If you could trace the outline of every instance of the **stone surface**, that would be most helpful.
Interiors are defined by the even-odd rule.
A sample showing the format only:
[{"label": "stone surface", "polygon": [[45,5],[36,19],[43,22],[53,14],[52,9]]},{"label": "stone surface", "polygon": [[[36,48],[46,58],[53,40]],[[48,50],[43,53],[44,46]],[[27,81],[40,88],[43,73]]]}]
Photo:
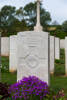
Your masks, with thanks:
[{"label": "stone surface", "polygon": [[60,39],[55,37],[55,59],[60,59]]},{"label": "stone surface", "polygon": [[40,25],[38,26],[37,24],[34,28],[34,31],[39,32],[43,30],[42,26]]},{"label": "stone surface", "polygon": [[10,60],[9,67],[9,71],[12,72],[17,70],[17,36],[15,35],[11,36],[10,37],[10,51],[9,62]]},{"label": "stone surface", "polygon": [[40,23],[40,0],[37,0],[37,20],[35,28],[34,26],[34,31],[38,31],[37,32],[44,30],[43,29]]},{"label": "stone surface", "polygon": [[54,69],[55,57],[55,40],[54,36],[50,36],[50,73],[53,74],[54,73]]},{"label": "stone surface", "polygon": [[46,32],[41,32],[29,31],[27,32],[19,32],[18,35],[18,61],[17,76],[17,80],[21,80],[24,76],[29,76],[33,75],[38,77],[44,81],[47,81],[45,82],[49,83],[49,77],[50,79],[49,74],[49,61],[48,56],[49,58],[48,47],[48,33]]},{"label": "stone surface", "polygon": [[9,56],[9,55],[10,47],[9,49],[10,45],[10,41],[9,37],[2,37],[1,40],[1,55],[4,56]]},{"label": "stone surface", "polygon": [[60,42],[60,47],[61,49],[65,49],[65,39],[61,39]]},{"label": "stone surface", "polygon": [[67,76],[67,36],[65,39],[65,72]]}]

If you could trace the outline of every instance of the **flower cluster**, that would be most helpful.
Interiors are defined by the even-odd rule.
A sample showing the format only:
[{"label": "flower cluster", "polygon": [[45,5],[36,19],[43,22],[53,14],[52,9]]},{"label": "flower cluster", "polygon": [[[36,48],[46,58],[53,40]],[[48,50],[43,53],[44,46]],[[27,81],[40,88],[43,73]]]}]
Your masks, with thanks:
[{"label": "flower cluster", "polygon": [[10,97],[9,93],[8,92],[8,88],[9,86],[5,83],[1,83],[0,81],[0,96],[1,96],[0,100],[6,99],[6,98]]},{"label": "flower cluster", "polygon": [[34,76],[28,76],[30,77],[25,77],[21,80],[14,84],[10,86],[9,91],[10,95],[11,93],[12,99],[13,100],[23,100],[21,99],[27,100],[31,100],[29,99],[34,100],[35,100],[36,96],[37,98],[37,100],[41,100],[49,94],[49,91],[48,86],[46,82],[42,81],[38,78]]},{"label": "flower cluster", "polygon": [[63,100],[67,100],[67,98],[65,99],[65,96],[64,89],[60,90],[56,95],[53,95],[53,100]]},{"label": "flower cluster", "polygon": [[64,98],[65,96],[64,89],[63,89],[59,91],[56,97],[57,98],[62,98],[60,97]]}]

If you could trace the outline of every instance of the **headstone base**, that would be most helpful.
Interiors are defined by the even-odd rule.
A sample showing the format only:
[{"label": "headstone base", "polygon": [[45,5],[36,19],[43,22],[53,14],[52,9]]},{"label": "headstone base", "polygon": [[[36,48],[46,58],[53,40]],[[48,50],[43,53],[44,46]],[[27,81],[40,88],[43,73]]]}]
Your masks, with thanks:
[{"label": "headstone base", "polygon": [[34,31],[42,31],[43,29],[44,28],[40,25],[36,25],[34,28]]},{"label": "headstone base", "polygon": [[17,71],[13,69],[14,70],[9,70],[10,73],[13,73]]},{"label": "headstone base", "polygon": [[55,74],[53,73],[55,72],[50,72],[51,75]]}]

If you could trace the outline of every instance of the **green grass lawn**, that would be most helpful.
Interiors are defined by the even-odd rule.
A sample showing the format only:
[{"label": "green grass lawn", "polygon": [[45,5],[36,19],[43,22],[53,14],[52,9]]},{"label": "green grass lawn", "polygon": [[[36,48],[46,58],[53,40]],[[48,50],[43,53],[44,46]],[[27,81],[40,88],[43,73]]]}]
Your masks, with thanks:
[{"label": "green grass lawn", "polygon": [[51,81],[50,79],[51,87],[51,88],[55,90],[55,92],[59,92],[57,91],[63,88],[65,91],[67,97],[67,77],[65,75],[65,53],[64,49],[61,49],[60,52],[60,60],[57,60],[56,58],[55,63],[55,71],[54,75],[51,75]]},{"label": "green grass lawn", "polygon": [[17,78],[17,73],[16,72],[14,73],[10,73],[9,70],[9,57],[4,57],[3,55],[2,60],[2,70],[1,77],[2,75],[1,81],[4,83],[12,84],[16,82]]},{"label": "green grass lawn", "polygon": [[1,59],[2,65],[2,72],[9,72],[9,57],[6,57],[2,56],[2,61]]},{"label": "green grass lawn", "polygon": [[64,75],[65,75],[65,53],[64,49],[61,49],[60,52],[60,60],[57,60],[56,58],[55,63],[55,71],[54,75],[61,75],[59,76]]},{"label": "green grass lawn", "polygon": [[12,84],[16,83],[17,79],[17,75],[16,72],[14,73],[2,73],[2,80],[0,80],[4,83]]},{"label": "green grass lawn", "polygon": [[[51,86],[50,87],[56,91],[54,92],[59,92],[57,91],[63,88],[65,91],[67,95],[67,77],[63,76],[65,75],[65,54],[64,49],[61,49],[60,55],[61,53],[60,60],[57,60],[56,58],[55,63],[55,72],[53,76],[52,74],[50,80]],[[12,84],[16,82],[17,76],[17,74],[15,73],[10,73],[7,71],[3,71],[2,69],[2,82],[5,82],[3,83],[7,82],[8,84]],[[5,65],[8,66],[5,68],[9,69],[10,68],[6,68],[9,67],[9,58],[8,57],[6,58],[7,57],[2,57],[2,61],[3,69]]]},{"label": "green grass lawn", "polygon": [[55,91],[53,92],[58,92],[60,89],[64,89],[66,94],[66,98],[67,96],[67,77],[61,76],[51,76],[51,88]]}]

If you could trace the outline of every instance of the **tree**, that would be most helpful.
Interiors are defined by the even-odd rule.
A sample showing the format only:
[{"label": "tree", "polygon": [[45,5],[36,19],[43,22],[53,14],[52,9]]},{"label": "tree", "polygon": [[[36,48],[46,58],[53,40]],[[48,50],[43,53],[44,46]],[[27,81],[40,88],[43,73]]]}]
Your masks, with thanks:
[{"label": "tree", "polygon": [[19,20],[24,20],[24,11],[23,7],[21,7],[17,10],[16,11],[16,15]]},{"label": "tree", "polygon": [[25,15],[25,19],[27,23],[28,26],[33,26],[31,27],[35,26],[36,20],[36,2],[35,4],[31,2],[32,3],[27,4],[24,8]]},{"label": "tree", "polygon": [[[2,8],[0,12],[0,28],[2,31],[2,36],[8,36],[12,34],[17,34],[17,32],[22,31],[28,30],[32,30],[36,23],[36,1],[35,3],[31,3],[27,4],[24,8],[20,7],[20,8],[16,10],[16,8],[12,6],[7,6],[7,5]],[[45,27],[49,24],[47,23],[51,21],[50,13],[48,12],[43,8],[42,7],[42,3],[40,7],[41,11],[40,13],[41,16],[40,17],[42,26]]]},{"label": "tree", "polygon": [[[34,27],[36,23],[36,2],[34,3],[30,2],[32,3],[27,4],[24,8],[25,15],[25,19],[26,21],[28,26],[30,26]],[[50,13],[48,12],[43,8],[42,7],[42,3],[40,9],[41,10],[40,14],[41,12],[40,17],[42,26],[45,27],[48,23],[49,22],[51,21]]]},{"label": "tree", "polygon": [[12,25],[10,25],[12,26],[8,28],[8,35],[7,33],[8,36],[16,34],[15,35],[17,34],[17,32],[28,30],[28,28],[26,24],[25,20],[18,21],[20,20],[16,19],[15,19]]},{"label": "tree", "polygon": [[1,35],[5,36],[7,33],[8,28],[11,26],[11,25],[15,19],[15,12],[16,8],[14,7],[9,6],[5,6],[1,9],[0,14],[0,27],[3,31],[4,34]]},{"label": "tree", "polygon": [[67,32],[67,21],[64,21],[62,25],[62,30],[65,32]]}]

